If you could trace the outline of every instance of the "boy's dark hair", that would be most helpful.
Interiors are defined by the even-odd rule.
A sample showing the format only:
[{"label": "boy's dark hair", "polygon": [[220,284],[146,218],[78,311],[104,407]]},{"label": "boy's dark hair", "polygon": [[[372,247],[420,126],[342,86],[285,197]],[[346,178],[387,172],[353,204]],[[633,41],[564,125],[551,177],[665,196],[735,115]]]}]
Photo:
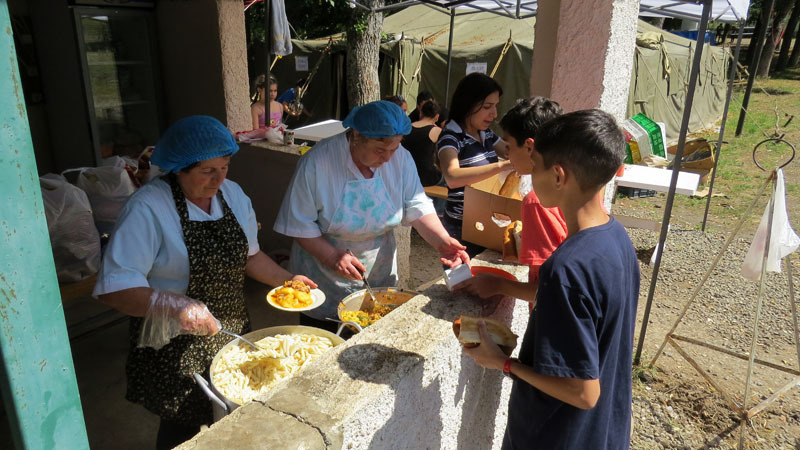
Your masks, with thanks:
[{"label": "boy's dark hair", "polygon": [[556,117],[544,123],[535,135],[534,149],[542,156],[545,168],[550,168],[554,164],[559,164],[573,173],[580,188],[584,191],[598,189],[610,180],[623,162],[625,155],[625,138],[615,120],[610,114],[598,109],[573,112]]},{"label": "boy's dark hair", "polygon": [[464,77],[458,84],[453,94],[450,109],[450,114],[449,119],[454,121],[458,124],[463,127],[467,117],[475,113],[482,106],[485,99],[493,92],[503,93],[501,86],[492,78],[487,75],[477,72],[473,72]]},{"label": "boy's dark hair", "polygon": [[420,110],[420,117],[430,118],[432,119],[436,117],[440,112],[440,108],[438,102],[433,99],[429,99],[431,100],[423,104]]},{"label": "boy's dark hair", "polygon": [[500,126],[504,132],[513,137],[519,146],[522,146],[525,140],[529,138],[534,138],[538,130],[543,123],[562,114],[562,109],[559,103],[544,97],[537,96],[517,100],[516,104],[504,115],[500,122]]},{"label": "boy's dark hair", "polygon": [[419,104],[427,100],[432,100],[433,98],[432,94],[430,92],[426,91],[419,91],[416,98],[416,103]]}]

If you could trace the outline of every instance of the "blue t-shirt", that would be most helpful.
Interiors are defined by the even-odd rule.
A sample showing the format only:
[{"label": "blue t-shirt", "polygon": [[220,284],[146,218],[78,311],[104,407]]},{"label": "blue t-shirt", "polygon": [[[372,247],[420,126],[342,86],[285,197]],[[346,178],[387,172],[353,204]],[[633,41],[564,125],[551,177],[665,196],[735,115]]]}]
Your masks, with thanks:
[{"label": "blue t-shirt", "polygon": [[276,100],[277,102],[282,103],[286,102],[287,103],[292,103],[295,97],[295,89],[293,88],[289,88],[280,95]]},{"label": "blue t-shirt", "polygon": [[[445,128],[443,129],[437,142],[437,159],[439,152],[445,148],[453,148],[457,152],[460,167],[475,167],[489,164],[499,161],[493,146],[501,139],[491,129],[481,132],[482,142],[477,141],[471,136],[462,130],[460,126],[454,121],[449,121]],[[452,189],[448,188],[448,195],[445,213],[446,217],[452,221],[461,222],[463,218],[464,187]]]},{"label": "blue t-shirt", "polygon": [[537,303],[529,322],[519,355],[519,360],[540,374],[565,378],[600,379],[601,393],[595,408],[582,410],[549,396],[522,380],[515,380],[511,393],[504,449],[628,449],[630,445],[632,348],[640,279],[639,268],[634,248],[624,228],[612,218],[607,224],[583,230],[564,241],[541,267]]}]

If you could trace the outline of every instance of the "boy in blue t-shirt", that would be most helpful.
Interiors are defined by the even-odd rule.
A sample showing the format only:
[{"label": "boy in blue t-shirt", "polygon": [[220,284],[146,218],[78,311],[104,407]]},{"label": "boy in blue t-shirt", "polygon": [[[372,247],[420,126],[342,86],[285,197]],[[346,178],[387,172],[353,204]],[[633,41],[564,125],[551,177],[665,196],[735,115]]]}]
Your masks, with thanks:
[{"label": "boy in blue t-shirt", "polygon": [[614,119],[601,110],[585,110],[562,115],[543,124],[534,139],[532,182],[543,207],[560,207],[567,225],[567,238],[541,266],[537,301],[522,342],[518,360],[509,358],[492,342],[484,325],[480,326],[482,345],[463,351],[481,366],[501,370],[515,379],[509,402],[508,423],[502,448],[628,449],[630,445],[631,405],[631,361],[640,277],[635,251],[623,227],[604,212],[597,193],[613,176],[625,157],[625,140]]}]

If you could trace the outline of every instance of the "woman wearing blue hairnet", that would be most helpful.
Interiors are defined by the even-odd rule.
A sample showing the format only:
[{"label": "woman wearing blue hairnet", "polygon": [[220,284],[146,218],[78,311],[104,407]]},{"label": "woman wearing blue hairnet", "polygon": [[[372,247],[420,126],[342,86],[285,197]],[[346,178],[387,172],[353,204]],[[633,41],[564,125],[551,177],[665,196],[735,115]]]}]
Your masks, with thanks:
[{"label": "woman wearing blue hairnet", "polygon": [[290,260],[290,269],[310,276],[318,282],[327,299],[321,307],[304,312],[301,323],[330,327],[331,322],[316,322],[326,318],[336,318],[337,303],[350,293],[363,288],[362,272],[373,286],[396,286],[398,280],[396,246],[392,229],[402,223],[412,225],[428,243],[439,251],[443,263],[452,266],[469,261],[463,246],[446,232],[420,182],[414,161],[408,151],[400,146],[401,138],[411,130],[410,120],[396,104],[386,101],[377,101],[353,109],[342,124],[350,130],[321,141],[301,158],[283,202],[274,227],[275,231],[294,238]]},{"label": "woman wearing blue hairnet", "polygon": [[196,434],[201,424],[212,423],[212,409],[209,401],[194,381],[193,373],[206,374],[215,355],[231,338],[216,332],[221,328],[242,334],[248,332],[250,325],[243,295],[244,275],[275,287],[287,280],[299,280],[316,287],[310,279],[289,273],[260,251],[257,239],[257,224],[250,200],[236,183],[226,179],[230,158],[239,149],[230,132],[216,119],[205,116],[192,116],[178,121],[167,130],[157,144],[150,160],[168,173],[140,188],[125,205],[105,252],[101,269],[93,294],[106,304],[133,317],[130,323],[130,352],[126,363],[127,399],[143,406],[161,417],[156,448],[172,448]]}]

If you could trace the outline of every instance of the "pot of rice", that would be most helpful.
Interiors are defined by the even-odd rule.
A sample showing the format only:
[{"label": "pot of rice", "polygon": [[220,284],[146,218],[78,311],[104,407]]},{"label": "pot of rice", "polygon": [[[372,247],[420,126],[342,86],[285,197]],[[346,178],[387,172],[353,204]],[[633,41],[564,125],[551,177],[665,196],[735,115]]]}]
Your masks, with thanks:
[{"label": "pot of rice", "polygon": [[291,377],[304,366],[320,356],[331,348],[344,342],[342,338],[328,331],[312,327],[295,325],[265,328],[248,333],[243,336],[262,348],[258,351],[235,338],[224,346],[213,358],[209,371],[211,383],[202,376],[195,373],[194,378],[212,402],[215,422],[240,406],[266,393],[280,382]]}]

